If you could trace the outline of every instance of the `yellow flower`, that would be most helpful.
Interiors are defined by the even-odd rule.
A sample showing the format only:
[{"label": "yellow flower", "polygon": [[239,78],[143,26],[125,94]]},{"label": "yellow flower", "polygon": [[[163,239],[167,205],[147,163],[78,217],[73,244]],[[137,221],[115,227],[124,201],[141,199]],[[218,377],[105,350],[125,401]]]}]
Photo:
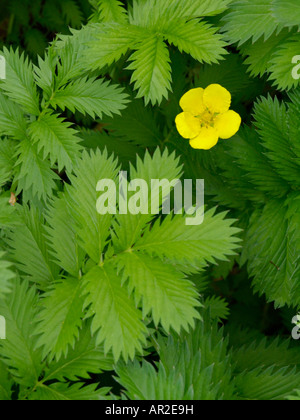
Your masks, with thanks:
[{"label": "yellow flower", "polygon": [[212,84],[205,89],[199,88],[193,89],[189,91],[181,98],[180,105],[183,112],[176,117],[176,123],[177,129],[181,136],[190,140],[190,144],[193,148],[206,150],[210,149],[216,145],[219,139],[228,139],[237,133],[240,127],[242,121],[240,115],[230,109],[231,101],[231,94],[224,88],[217,84]]}]

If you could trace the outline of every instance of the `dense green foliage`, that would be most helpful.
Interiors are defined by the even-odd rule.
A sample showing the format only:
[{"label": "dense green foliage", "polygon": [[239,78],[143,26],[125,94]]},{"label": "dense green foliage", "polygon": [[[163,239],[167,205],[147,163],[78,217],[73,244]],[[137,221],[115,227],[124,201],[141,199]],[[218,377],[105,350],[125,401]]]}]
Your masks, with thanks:
[{"label": "dense green foliage", "polygon": [[[0,400],[83,400],[106,399],[178,400],[300,399],[300,343],[291,339],[292,321],[300,306],[300,79],[293,78],[293,57],[300,55],[300,6],[298,0],[63,0],[11,1],[1,12],[1,53],[6,63],[6,78],[0,81],[0,315],[6,319],[6,340],[0,340]],[[205,219],[201,226],[187,226],[185,215],[113,214],[101,215],[96,211],[98,181],[108,177],[118,185],[120,169],[128,171],[128,180],[181,179],[205,179]],[[243,117],[243,128],[231,139],[221,141],[210,151],[193,150],[177,132],[174,123],[181,96],[191,88],[206,87],[214,82],[220,84],[232,93],[232,108]],[[168,193],[164,189],[158,200],[161,209]]]}]

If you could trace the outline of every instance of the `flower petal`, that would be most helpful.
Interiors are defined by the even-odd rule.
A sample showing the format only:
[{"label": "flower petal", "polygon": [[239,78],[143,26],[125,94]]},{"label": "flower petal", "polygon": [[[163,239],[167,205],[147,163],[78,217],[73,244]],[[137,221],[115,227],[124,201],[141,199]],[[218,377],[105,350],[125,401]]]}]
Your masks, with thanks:
[{"label": "flower petal", "polygon": [[234,111],[230,110],[223,114],[218,115],[215,119],[214,128],[218,131],[219,135],[220,138],[224,139],[228,139],[235,135],[239,130],[241,125],[242,120],[239,114],[238,114]]},{"label": "flower petal", "polygon": [[231,95],[229,91],[220,85],[216,84],[211,84],[204,90],[203,97],[203,101],[205,106],[213,113],[224,113],[228,111],[230,107],[231,103]]},{"label": "flower petal", "polygon": [[183,96],[180,101],[180,105],[184,112],[188,112],[192,114],[194,116],[196,116],[204,112],[203,99],[203,97],[204,89],[200,88],[196,88],[189,91],[184,95]]},{"label": "flower petal", "polygon": [[184,112],[178,115],[177,116],[175,121],[176,123],[177,129],[180,135],[185,138],[188,139],[195,137],[199,134],[200,130],[200,123],[199,119],[195,118],[192,114],[187,112]]},{"label": "flower petal", "polygon": [[216,129],[212,127],[204,128],[206,127],[202,128],[198,136],[190,140],[190,144],[192,148],[197,149],[209,150],[210,149],[216,145],[219,139],[218,133]]}]

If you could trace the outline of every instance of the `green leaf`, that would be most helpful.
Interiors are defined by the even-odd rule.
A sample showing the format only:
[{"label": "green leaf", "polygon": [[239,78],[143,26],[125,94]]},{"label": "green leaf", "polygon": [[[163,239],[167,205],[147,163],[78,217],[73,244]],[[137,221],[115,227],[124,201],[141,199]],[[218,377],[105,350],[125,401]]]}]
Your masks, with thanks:
[{"label": "green leaf", "polygon": [[42,368],[40,352],[34,349],[36,340],[33,335],[37,310],[37,302],[36,291],[34,287],[29,288],[28,283],[24,281],[15,280],[11,294],[7,296],[6,300],[0,300],[0,314],[6,318],[6,340],[0,340],[0,348],[1,360],[7,367],[16,382],[26,387],[34,386],[38,381]]},{"label": "green leaf", "polygon": [[103,347],[96,344],[96,340],[95,337],[91,337],[90,325],[86,325],[80,333],[79,339],[76,343],[74,349],[69,349],[67,357],[66,357],[57,362],[52,362],[45,372],[44,382],[52,381],[54,379],[62,381],[66,379],[72,381],[76,381],[80,378],[85,379],[90,379],[90,374],[99,374],[103,371],[113,370],[114,358],[109,354],[105,354]]},{"label": "green leaf", "polygon": [[36,121],[30,125],[29,132],[33,142],[37,144],[38,154],[42,149],[43,153],[43,158],[46,159],[49,155],[52,167],[57,162],[60,173],[65,166],[67,171],[71,171],[75,163],[81,149],[79,145],[80,139],[76,136],[77,132],[71,127],[71,123],[67,122],[62,118],[60,118],[56,115],[49,113],[45,113]]},{"label": "green leaf", "polygon": [[0,360],[0,400],[3,401],[8,401],[12,399],[12,381],[8,376],[8,370],[6,366]]},{"label": "green leaf", "polygon": [[19,220],[18,207],[16,206],[11,206],[9,203],[9,196],[7,195],[4,195],[0,196],[0,224],[1,228],[6,227],[14,227],[18,224]]},{"label": "green leaf", "polygon": [[152,258],[141,253],[132,252],[119,255],[117,258],[119,268],[124,269],[124,279],[128,279],[129,290],[134,293],[137,304],[142,301],[144,318],[151,312],[156,327],[160,322],[168,333],[171,327],[179,333],[181,328],[188,330],[189,326],[194,326],[194,320],[199,317],[199,313],[195,308],[201,305],[197,299],[198,295],[193,283],[188,280],[170,264],[163,262],[157,258]]},{"label": "green leaf", "polygon": [[53,281],[56,275],[56,267],[51,263],[48,249],[45,238],[45,232],[42,218],[38,211],[33,206],[30,211],[25,205],[21,209],[19,214],[22,224],[14,226],[9,235],[8,242],[11,248],[10,253],[18,269],[27,275],[30,281],[34,282],[44,287],[50,282]]},{"label": "green leaf", "polygon": [[[157,119],[154,114],[154,113],[150,107],[145,107],[142,100],[133,100],[123,112],[120,116],[114,116],[111,118],[105,118],[101,121],[105,124],[105,129],[109,130],[112,135],[117,138],[120,144],[119,138],[123,137],[137,145],[141,145],[145,147],[156,146],[162,141],[162,135],[159,129]],[[137,155],[135,151],[134,156]]]},{"label": "green leaf", "polygon": [[48,386],[43,384],[39,384],[34,392],[30,396],[29,400],[52,401],[83,401],[100,400],[104,400],[108,399],[106,394],[109,392],[109,388],[105,388],[95,389],[98,387],[95,384],[86,386],[82,383],[77,383],[71,386],[66,383],[56,383]]},{"label": "green leaf", "polygon": [[300,377],[300,373],[295,370],[297,369],[283,368],[279,370],[273,367],[266,369],[259,368],[249,372],[237,376],[236,383],[237,390],[241,397],[246,400],[283,400],[293,393],[294,390],[298,388]]},{"label": "green leaf", "polygon": [[221,35],[216,34],[217,28],[195,19],[187,22],[183,21],[171,21],[164,31],[165,36],[169,42],[173,44],[178,48],[181,53],[183,51],[189,54],[195,59],[202,63],[205,62],[209,64],[214,63],[218,63],[218,61],[222,59],[226,52],[224,48],[227,44],[222,39]]},{"label": "green leaf", "polygon": [[62,14],[65,20],[68,25],[74,28],[80,28],[81,25],[83,20],[83,15],[79,6],[76,1],[70,0],[63,0],[65,1],[61,3],[62,13]]},{"label": "green leaf", "polygon": [[54,72],[57,59],[53,57],[53,50],[51,47],[45,55],[44,59],[38,56],[38,66],[34,66],[34,77],[37,84],[43,91],[45,96],[45,93],[49,99],[52,93],[55,72]]},{"label": "green leaf", "polygon": [[87,114],[94,118],[97,116],[101,118],[103,113],[106,115],[112,116],[112,114],[120,114],[120,111],[124,109],[127,102],[127,95],[122,91],[124,90],[114,85],[110,85],[108,81],[101,80],[83,78],[73,82],[56,92],[50,103],[54,108],[59,107],[64,111],[66,107],[74,113],[76,109],[83,114]]},{"label": "green leaf", "polygon": [[18,159],[16,163],[16,181],[18,181],[18,188],[17,193],[19,194],[22,190],[27,191],[32,190],[32,197],[36,196],[40,199],[46,200],[47,196],[51,196],[54,189],[56,189],[56,185],[55,181],[60,178],[53,172],[48,161],[43,159],[40,153],[38,153],[37,146],[32,144],[26,137],[17,147],[18,153]]},{"label": "green leaf", "polygon": [[83,310],[83,299],[81,295],[81,281],[71,278],[67,278],[56,282],[48,289],[44,295],[42,302],[42,308],[39,314],[39,322],[35,333],[40,336],[37,341],[37,348],[42,347],[43,351],[43,359],[49,355],[50,359],[56,358],[57,362],[63,356],[67,356],[69,347],[74,347],[76,340],[79,336],[79,330],[82,324],[82,319],[84,315]]},{"label": "green leaf", "polygon": [[109,262],[100,267],[95,267],[86,274],[83,280],[83,289],[85,294],[87,294],[84,307],[89,307],[88,315],[93,316],[92,325],[92,335],[96,334],[96,340],[97,344],[104,342],[104,349],[106,353],[111,349],[115,359],[118,360],[122,354],[125,360],[133,359],[137,352],[142,353],[142,346],[145,342],[145,335],[147,330],[142,321],[142,314],[139,310],[135,308],[134,303],[130,298],[127,289],[121,286],[121,282],[122,278],[118,276],[117,272],[113,265]]},{"label": "green leaf", "polygon": [[274,54],[271,60],[269,69],[271,73],[270,79],[274,80],[279,89],[289,90],[298,86],[299,86],[299,78],[298,80],[293,77],[293,70],[296,65],[292,60],[294,57],[299,55],[300,45],[299,35],[295,35],[289,38],[286,42],[281,43],[277,50]]},{"label": "green leaf", "polygon": [[8,50],[5,46],[3,50],[3,55],[6,61],[6,79],[0,84],[0,88],[14,101],[22,107],[25,112],[35,115],[39,115],[39,99],[34,81],[34,76],[33,67],[29,59],[25,57],[24,52],[21,57],[18,50],[14,52],[13,49]]},{"label": "green leaf", "polygon": [[128,19],[126,10],[120,0],[100,0],[98,1],[97,20],[98,20],[102,22],[110,22],[125,23]]},{"label": "green leaf", "polygon": [[[133,143],[128,141],[124,138],[117,136],[110,135],[104,131],[87,130],[85,129],[80,132],[80,135],[83,140],[83,145],[88,149],[94,150],[98,149],[103,152],[106,149],[110,155],[115,154],[119,161],[122,165],[124,169],[128,169],[130,162],[134,162],[136,158],[137,151],[136,147]],[[143,152],[141,149],[140,151],[141,155]],[[119,120],[123,120],[121,116]]]},{"label": "green leaf", "polygon": [[172,79],[171,74],[170,58],[168,49],[162,38],[158,36],[151,36],[141,42],[143,43],[138,46],[138,50],[133,53],[130,58],[132,62],[128,67],[129,70],[134,70],[131,79],[131,83],[134,83],[134,87],[138,92],[137,98],[145,97],[146,106],[150,101],[154,106],[156,103],[160,104],[164,98],[168,98],[168,93],[171,89],[171,83]]},{"label": "green leaf", "polygon": [[170,215],[162,222],[160,220],[156,222],[152,229],[148,229],[143,236],[136,241],[134,248],[140,251],[146,252],[150,255],[155,255],[161,258],[163,256],[171,260],[179,263],[202,264],[206,262],[213,263],[218,259],[226,262],[227,256],[234,255],[240,241],[235,235],[240,232],[240,229],[233,227],[234,220],[230,219],[225,219],[226,213],[215,214],[215,209],[211,209],[206,212],[203,224],[200,226],[187,226],[185,222],[186,218],[179,215],[174,216]]},{"label": "green leaf", "polygon": [[0,252],[0,299],[4,299],[6,295],[10,292],[11,292],[12,285],[12,281],[11,280],[16,277],[15,273],[11,270],[12,265],[13,264],[5,260],[5,254],[4,252]]},{"label": "green leaf", "polygon": [[242,169],[243,175],[239,178],[240,182],[244,179],[248,180],[253,186],[248,194],[243,187],[242,192],[246,193],[248,198],[257,200],[258,196],[258,190],[268,194],[272,197],[286,197],[290,189],[288,182],[281,178],[266,156],[265,150],[260,143],[260,139],[256,130],[245,127],[231,140],[229,147],[229,153],[233,160],[234,164]]},{"label": "green leaf", "polygon": [[16,144],[17,143],[12,140],[4,139],[0,141],[0,186],[4,184],[11,179],[13,172],[15,161],[15,152]]},{"label": "green leaf", "polygon": [[98,182],[102,179],[109,179],[116,182],[118,173],[117,163],[113,156],[109,157],[106,150],[102,153],[98,150],[95,152],[83,152],[82,158],[78,163],[76,170],[76,176],[70,176],[72,186],[68,188],[68,196],[71,214],[74,218],[75,222],[75,232],[79,239],[79,244],[96,263],[100,262],[102,258],[102,253],[105,247],[111,225],[112,218],[112,214],[101,215],[97,212],[96,205],[99,194],[96,189]]},{"label": "green leaf", "polygon": [[212,296],[205,299],[205,300],[204,304],[205,308],[209,308],[211,315],[211,319],[214,320],[216,319],[219,323],[222,320],[227,320],[230,312],[228,306],[229,306],[227,301],[218,296]]},{"label": "green leaf", "polygon": [[162,364],[168,375],[174,371],[181,375],[184,381],[185,398],[191,400],[232,400],[234,393],[234,388],[232,378],[232,354],[228,347],[228,340],[224,335],[223,329],[219,329],[216,321],[212,322],[210,319],[209,312],[203,312],[204,321],[197,322],[195,329],[189,333],[185,332],[179,337],[173,334],[166,338],[159,336],[156,344],[156,348]]},{"label": "green leaf", "polygon": [[226,37],[233,43],[239,42],[239,46],[252,38],[253,42],[255,42],[263,36],[265,41],[276,31],[278,23],[272,12],[272,7],[271,7],[273,0],[241,0],[235,1],[230,5],[229,13],[222,19],[226,22],[222,30],[226,33]]},{"label": "green leaf", "polygon": [[255,112],[254,116],[256,120],[256,125],[259,129],[259,133],[263,141],[263,145],[267,150],[266,155],[270,160],[272,165],[283,179],[293,185],[295,184],[299,184],[300,170],[300,163],[297,159],[297,155],[293,149],[294,145],[298,142],[297,138],[290,137],[289,134],[290,129],[287,117],[287,112],[286,105],[279,102],[277,98],[273,99],[269,97],[268,99],[262,98],[255,107]]},{"label": "green leaf", "polygon": [[[261,76],[268,71],[269,72],[271,61],[274,55],[278,50],[284,41],[288,40],[294,34],[287,30],[283,30],[277,35],[272,35],[266,42],[262,36],[255,44],[250,41],[246,42],[241,48],[241,51],[244,56],[248,56],[246,60],[245,59],[245,64],[249,65],[249,70],[252,76],[256,76],[260,75]],[[290,64],[292,58],[290,56]]]},{"label": "green leaf", "polygon": [[117,372],[119,376],[118,381],[122,386],[126,388],[126,394],[130,400],[137,400],[141,401],[146,400],[151,400],[155,401],[160,400],[179,400],[186,399],[184,393],[184,382],[182,376],[174,370],[168,375],[166,373],[164,369],[160,364],[158,373],[153,365],[146,361],[143,361],[142,365],[136,360],[128,365],[120,364],[118,365]]},{"label": "green leaf", "polygon": [[140,28],[127,24],[108,23],[104,24],[95,24],[93,27],[93,31],[86,41],[87,48],[83,53],[84,61],[93,69],[101,69],[112,64],[126,54],[130,48],[134,48],[139,41],[145,36]]},{"label": "green leaf", "polygon": [[75,223],[71,216],[66,196],[60,196],[62,197],[53,199],[46,214],[46,218],[50,226],[46,226],[47,236],[48,241],[51,247],[50,254],[54,256],[54,261],[67,272],[77,278],[80,268],[80,261],[81,257],[73,224]]},{"label": "green leaf", "polygon": [[151,0],[139,1],[135,0],[129,17],[132,24],[151,29],[155,31],[164,30],[166,24],[167,26],[172,19],[174,21],[179,19],[187,21],[191,19],[206,16],[212,16],[221,13],[227,9],[227,6],[232,0],[184,0],[186,1],[178,0],[167,1],[163,0]]},{"label": "green leaf", "polygon": [[298,349],[292,346],[292,338],[284,340],[278,337],[274,339],[265,337],[261,339],[244,345],[234,350],[233,356],[235,361],[235,372],[243,372],[258,368],[262,366],[269,367],[273,366],[274,367],[281,368],[289,366],[295,366],[299,367],[300,361]]},{"label": "green leaf", "polygon": [[284,2],[280,0],[273,0],[272,5],[272,10],[274,16],[280,24],[286,27],[298,26],[300,29],[300,8],[298,0],[285,0]]},{"label": "green leaf", "polygon": [[[152,157],[147,151],[143,161],[139,156],[137,159],[136,170],[132,165],[130,169],[130,175],[131,179],[142,179],[148,184],[148,201],[141,203],[141,210],[139,214],[131,214],[128,210],[127,214],[118,214],[116,217],[117,223],[114,224],[114,236],[113,240],[115,249],[119,252],[124,251],[132,247],[143,231],[148,223],[152,220],[154,216],[151,210],[151,201],[160,205],[154,210],[158,212],[173,188],[168,189],[168,186],[163,186],[160,191],[150,191],[151,181],[158,179],[164,179],[170,182],[174,180],[179,179],[181,175],[182,167],[179,160],[174,153],[170,154],[166,148],[162,153],[158,147]],[[128,197],[133,194],[129,192]]]},{"label": "green leaf", "polygon": [[0,131],[1,135],[5,135],[10,136],[18,140],[20,140],[26,137],[27,124],[22,111],[17,104],[14,104],[11,100],[1,93],[0,94]]},{"label": "green leaf", "polygon": [[180,337],[174,334],[167,338],[160,336],[155,342],[155,346],[160,358],[160,362],[156,363],[156,367],[144,360],[142,364],[137,361],[127,364],[119,363],[116,370],[118,375],[117,381],[125,388],[126,397],[132,400],[223,400],[233,399],[234,389],[232,382],[231,363],[231,355],[228,351],[228,342],[223,338],[222,330],[218,330],[215,323],[212,328],[208,317],[204,323],[198,322],[195,330],[184,334]]},{"label": "green leaf", "polygon": [[245,246],[243,252],[243,261],[248,260],[248,271],[250,275],[254,277],[253,283],[255,291],[265,295],[269,302],[274,301],[277,307],[284,306],[285,304],[295,306],[299,305],[299,287],[298,283],[299,273],[299,266],[298,262],[299,258],[300,241],[298,233],[300,222],[296,216],[299,212],[299,197],[295,198],[289,202],[290,209],[293,204],[292,216],[288,217],[287,208],[281,205],[279,201],[271,201],[265,206],[263,210],[258,209],[253,213],[245,240]]},{"label": "green leaf", "polygon": [[47,39],[44,33],[39,30],[34,28],[29,28],[24,34],[24,39],[27,51],[32,54],[42,56],[48,45]]}]

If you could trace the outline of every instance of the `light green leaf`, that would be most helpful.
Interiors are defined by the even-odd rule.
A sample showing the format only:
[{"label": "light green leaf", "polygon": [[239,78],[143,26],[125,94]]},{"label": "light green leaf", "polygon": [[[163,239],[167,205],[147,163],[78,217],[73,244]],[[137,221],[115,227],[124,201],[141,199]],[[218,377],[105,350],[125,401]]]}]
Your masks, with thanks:
[{"label": "light green leaf", "polygon": [[108,81],[101,80],[83,78],[77,80],[56,92],[50,104],[55,107],[59,107],[64,111],[66,107],[74,113],[76,109],[83,114],[87,114],[94,118],[97,116],[101,118],[103,113],[108,116],[112,116],[112,114],[120,114],[120,111],[124,109],[127,102],[127,95],[122,91],[124,90],[114,85],[110,85]]},{"label": "light green leaf", "polygon": [[93,384],[93,385],[84,386],[84,383],[77,383],[71,386],[66,383],[57,383],[47,386],[43,384],[39,384],[34,392],[30,396],[29,400],[44,401],[85,401],[100,400],[104,400],[108,399],[107,395],[110,389],[108,388],[101,388],[96,390],[97,385]]},{"label": "light green leaf", "polygon": [[67,122],[62,118],[60,118],[56,115],[49,113],[45,113],[36,121],[30,125],[29,132],[33,142],[37,144],[38,154],[42,149],[44,160],[49,156],[52,167],[57,161],[59,171],[61,172],[65,166],[67,171],[72,171],[73,167],[81,149],[78,143],[81,140],[76,136],[77,132],[71,127],[71,123]]},{"label": "light green leaf", "polygon": [[157,327],[160,322],[168,333],[171,327],[179,333],[181,328],[188,330],[189,326],[194,326],[194,320],[200,317],[199,313],[195,308],[201,305],[197,299],[198,295],[194,285],[179,272],[177,272],[173,265],[163,262],[157,258],[152,258],[141,253],[132,252],[119,255],[117,258],[119,268],[124,269],[124,279],[128,279],[129,290],[134,292],[137,304],[142,300],[143,312],[145,318],[151,311],[154,322]]},{"label": "light green leaf", "polygon": [[80,333],[79,339],[76,343],[74,349],[69,350],[67,357],[63,358],[58,362],[51,363],[45,374],[43,381],[46,382],[56,379],[62,381],[66,378],[72,381],[76,381],[80,378],[89,379],[91,374],[99,374],[103,371],[109,370],[113,370],[114,359],[111,354],[105,354],[104,351],[103,346],[96,345],[96,341],[95,337],[91,337],[90,325],[88,323]]},{"label": "light green leaf", "polygon": [[104,248],[108,237],[110,233],[112,218],[112,214],[100,215],[97,211],[96,205],[99,194],[97,191],[97,185],[100,180],[105,179],[109,179],[117,183],[118,170],[117,163],[113,156],[109,157],[106,150],[102,153],[98,150],[95,152],[83,152],[82,158],[78,163],[76,170],[76,176],[72,175],[71,178],[72,186],[68,188],[68,197],[71,214],[75,221],[75,232],[79,239],[79,244],[93,260],[97,263],[101,261]]},{"label": "light green leaf", "polygon": [[51,196],[54,189],[56,189],[56,185],[55,181],[59,179],[58,175],[52,171],[49,161],[43,159],[41,155],[37,150],[37,146],[32,144],[26,137],[17,147],[18,153],[18,159],[16,163],[16,179],[18,182],[18,188],[17,193],[19,194],[22,190],[27,191],[32,191],[32,197],[36,196],[40,199],[46,200],[47,196]]},{"label": "light green leaf", "polygon": [[97,344],[104,342],[104,349],[106,353],[111,349],[115,359],[118,360],[122,354],[126,361],[133,358],[137,352],[142,352],[142,346],[145,342],[145,335],[147,330],[142,321],[142,313],[135,307],[134,302],[130,298],[126,287],[121,286],[121,282],[122,278],[118,276],[117,271],[111,263],[105,263],[102,267],[96,266],[86,274],[83,280],[83,286],[84,294],[87,294],[84,307],[89,307],[88,315],[93,316],[92,325],[92,333],[96,335],[96,340]]},{"label": "light green leaf", "polygon": [[43,353],[43,358],[49,355],[50,360],[54,358],[58,361],[63,356],[67,356],[69,347],[74,347],[75,343],[79,336],[79,330],[82,324],[82,319],[84,315],[83,310],[83,299],[81,295],[81,283],[78,279],[66,278],[52,284],[50,289],[44,294],[42,302],[42,308],[39,314],[39,322],[35,332],[39,337],[37,341],[37,348],[42,347]]},{"label": "light green leaf", "polygon": [[19,50],[13,51],[12,47],[10,50],[4,47],[3,51],[3,55],[6,61],[6,79],[1,82],[0,87],[10,98],[22,107],[25,112],[35,115],[39,115],[39,99],[34,80],[34,76],[33,67],[29,59],[25,57],[24,52],[20,57]]},{"label": "light green leaf", "polygon": [[134,87],[138,92],[137,98],[145,97],[146,106],[150,101],[154,106],[156,103],[160,104],[164,98],[168,98],[168,93],[171,89],[171,83],[172,79],[171,74],[170,58],[168,49],[162,38],[158,36],[151,36],[141,42],[143,43],[138,46],[138,50],[133,53],[130,58],[132,62],[128,67],[129,70],[134,70],[130,83],[134,83]]},{"label": "light green leaf", "polygon": [[48,249],[45,238],[45,232],[42,218],[38,211],[33,206],[30,211],[25,205],[20,209],[19,216],[22,224],[14,226],[9,234],[8,242],[11,248],[11,255],[16,264],[16,266],[20,271],[28,276],[30,281],[34,282],[44,287],[55,278],[58,269],[51,263]]},{"label": "light green leaf", "polygon": [[37,383],[43,367],[41,360],[41,355],[39,351],[34,350],[36,340],[33,335],[37,310],[37,300],[36,291],[34,287],[29,288],[28,283],[24,281],[15,280],[11,294],[7,296],[6,300],[0,300],[0,314],[6,318],[6,340],[0,340],[0,357],[3,363],[7,366],[9,371],[17,383],[27,387],[33,386]]},{"label": "light green leaf", "polygon": [[173,261],[181,263],[185,262],[190,263],[204,264],[206,262],[213,263],[217,260],[225,261],[227,256],[234,255],[240,241],[236,236],[241,230],[232,226],[235,220],[229,219],[225,219],[226,213],[215,214],[215,209],[211,209],[206,212],[203,224],[199,226],[187,226],[185,222],[186,218],[180,215],[173,216],[169,215],[162,223],[160,220],[151,228],[146,231],[143,236],[138,239],[135,244],[134,249],[146,252],[151,255],[155,255],[161,258],[163,256]]}]

